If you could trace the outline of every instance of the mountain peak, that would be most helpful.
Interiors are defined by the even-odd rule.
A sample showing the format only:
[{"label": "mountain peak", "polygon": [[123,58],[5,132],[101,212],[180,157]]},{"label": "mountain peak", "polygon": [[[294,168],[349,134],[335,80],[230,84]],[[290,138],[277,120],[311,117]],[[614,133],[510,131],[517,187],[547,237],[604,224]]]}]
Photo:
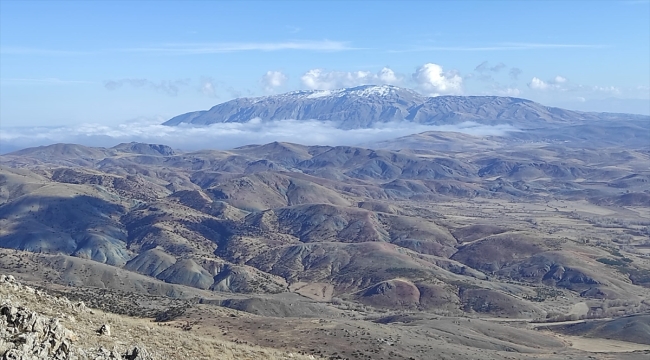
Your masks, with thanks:
[{"label": "mountain peak", "polygon": [[372,96],[383,97],[401,92],[409,92],[413,94],[418,94],[411,90],[405,89],[390,85],[364,85],[360,86],[351,88],[344,88],[330,91],[326,90],[315,91],[312,95],[316,94],[327,93],[333,95],[346,96],[370,97]]},{"label": "mountain peak", "polygon": [[[407,93],[416,96],[422,96],[412,90],[391,85],[363,85],[354,87],[329,90],[302,90],[290,92],[283,94],[269,96],[272,97],[300,97],[306,99],[315,99],[325,97],[342,97],[346,96],[365,97],[384,97],[401,93]],[[261,97],[257,99],[264,99],[268,97]]]}]

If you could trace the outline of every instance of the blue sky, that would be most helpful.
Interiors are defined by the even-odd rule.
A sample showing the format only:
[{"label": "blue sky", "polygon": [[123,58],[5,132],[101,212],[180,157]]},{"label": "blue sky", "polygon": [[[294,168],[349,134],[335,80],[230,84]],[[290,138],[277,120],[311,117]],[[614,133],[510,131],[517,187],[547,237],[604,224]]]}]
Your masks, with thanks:
[{"label": "blue sky", "polygon": [[509,95],[579,110],[650,112],[650,1],[435,2],[431,1],[398,2],[344,1],[183,2],[77,1],[70,2],[0,1],[0,9],[0,127],[27,126],[55,126],[88,123],[112,125],[140,118],[164,120],[177,114],[207,108],[238,96],[257,96],[299,89],[351,86],[369,83],[389,83],[416,89],[426,94]]}]

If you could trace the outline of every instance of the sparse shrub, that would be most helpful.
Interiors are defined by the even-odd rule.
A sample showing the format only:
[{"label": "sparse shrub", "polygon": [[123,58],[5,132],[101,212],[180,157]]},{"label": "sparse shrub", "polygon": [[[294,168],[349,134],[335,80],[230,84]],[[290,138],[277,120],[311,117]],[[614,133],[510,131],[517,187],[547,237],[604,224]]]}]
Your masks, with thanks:
[{"label": "sparse shrub", "polygon": [[628,258],[624,257],[621,259],[599,258],[596,260],[599,262],[607,265],[616,266],[627,266],[628,263],[632,262],[632,260]]},{"label": "sparse shrub", "polygon": [[420,269],[410,268],[387,268],[386,272],[394,276],[410,278],[424,278],[430,274],[425,271]]},{"label": "sparse shrub", "polygon": [[341,299],[336,297],[332,297],[331,302],[333,305],[338,306],[343,304],[343,300]]},{"label": "sparse shrub", "polygon": [[562,292],[551,288],[544,288],[538,287],[540,288],[535,288],[536,294],[535,296],[530,296],[524,295],[523,298],[530,301],[537,302],[542,302],[548,299],[554,299],[558,296],[562,296]]},{"label": "sparse shrub", "polygon": [[178,306],[180,307],[173,307],[161,312],[157,314],[155,318],[155,322],[166,322],[171,321],[181,316],[186,312],[187,308],[183,306]]}]

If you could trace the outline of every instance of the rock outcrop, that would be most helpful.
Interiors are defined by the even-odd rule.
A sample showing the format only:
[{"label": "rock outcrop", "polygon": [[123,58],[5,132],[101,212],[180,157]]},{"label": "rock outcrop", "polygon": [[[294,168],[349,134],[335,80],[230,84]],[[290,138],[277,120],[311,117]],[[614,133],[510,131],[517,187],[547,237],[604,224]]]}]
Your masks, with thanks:
[{"label": "rock outcrop", "polygon": [[[43,359],[68,360],[106,360],[113,359],[144,360],[155,359],[143,348],[137,346],[123,353],[117,349],[109,350],[102,347],[98,349],[85,349],[80,346],[84,344],[74,344],[80,339],[75,332],[67,328],[62,324],[60,319],[42,315],[25,307],[14,303],[8,299],[0,299],[0,356],[2,360],[39,360]],[[31,294],[35,297],[57,300],[59,304],[66,305],[72,314],[89,311],[82,302],[78,303],[71,303],[68,299],[52,297],[40,291],[16,282],[13,276],[0,275],[0,285],[8,287],[15,291]],[[105,336],[110,336],[110,328],[109,324],[103,324],[98,332]],[[72,315],[68,315],[69,319],[73,319]]]},{"label": "rock outcrop", "polygon": [[41,316],[23,307],[17,307],[5,301],[0,307],[0,351],[5,359],[69,359],[73,340],[76,335],[71,331],[66,329],[58,320]]}]

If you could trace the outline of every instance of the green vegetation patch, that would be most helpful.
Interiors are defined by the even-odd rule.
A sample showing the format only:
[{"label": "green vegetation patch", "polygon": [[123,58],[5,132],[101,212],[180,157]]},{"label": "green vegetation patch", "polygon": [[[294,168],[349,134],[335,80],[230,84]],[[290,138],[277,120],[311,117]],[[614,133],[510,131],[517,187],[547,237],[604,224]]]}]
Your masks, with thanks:
[{"label": "green vegetation patch", "polygon": [[413,268],[389,268],[384,271],[394,276],[409,278],[428,278],[431,274],[424,270]]},{"label": "green vegetation patch", "polygon": [[562,292],[551,288],[535,288],[536,295],[532,296],[524,295],[523,298],[530,301],[537,302],[543,302],[549,299],[554,299],[563,294]]},{"label": "green vegetation patch", "polygon": [[155,318],[155,322],[166,322],[174,320],[179,317],[183,315],[186,311],[188,307],[181,306],[177,306],[179,307],[173,307],[166,310],[158,313]]},{"label": "green vegetation patch", "polygon": [[466,290],[477,289],[485,289],[479,286],[463,280],[455,280],[447,282],[451,285],[458,287],[458,289],[462,291]]},{"label": "green vegetation patch", "polygon": [[630,279],[635,285],[639,285],[645,287],[650,288],[650,270],[645,269],[627,268],[626,267],[625,271]]},{"label": "green vegetation patch", "polygon": [[631,259],[624,257],[620,259],[600,258],[598,258],[597,261],[604,264],[614,266],[628,266],[626,265],[632,262],[632,260]]}]

